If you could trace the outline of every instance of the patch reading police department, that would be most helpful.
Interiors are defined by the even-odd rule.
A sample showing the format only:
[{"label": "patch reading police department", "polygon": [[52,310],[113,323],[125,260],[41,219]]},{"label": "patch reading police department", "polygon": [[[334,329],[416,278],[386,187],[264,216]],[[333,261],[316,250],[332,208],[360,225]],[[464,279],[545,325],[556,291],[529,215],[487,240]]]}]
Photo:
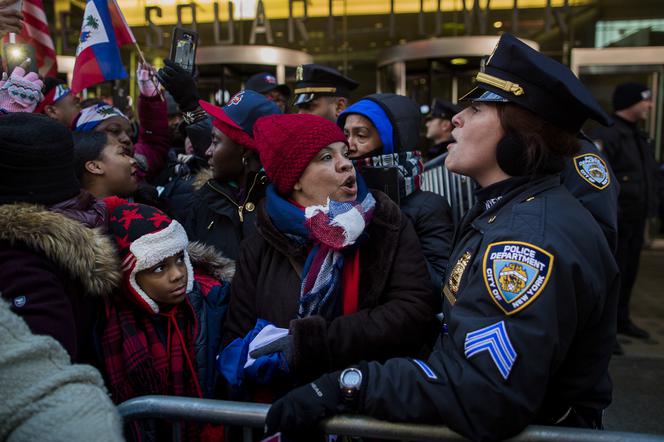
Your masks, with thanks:
[{"label": "patch reading police department", "polygon": [[492,243],[488,246],[483,259],[484,279],[488,290],[493,300],[504,313],[511,315],[523,309],[535,299],[544,289],[550,277],[554,261],[554,256],[541,248],[525,242],[508,241]]},{"label": "patch reading police department", "polygon": [[577,173],[586,181],[597,189],[602,190],[610,184],[610,176],[607,165],[602,158],[595,154],[585,154],[574,157],[574,163]]}]

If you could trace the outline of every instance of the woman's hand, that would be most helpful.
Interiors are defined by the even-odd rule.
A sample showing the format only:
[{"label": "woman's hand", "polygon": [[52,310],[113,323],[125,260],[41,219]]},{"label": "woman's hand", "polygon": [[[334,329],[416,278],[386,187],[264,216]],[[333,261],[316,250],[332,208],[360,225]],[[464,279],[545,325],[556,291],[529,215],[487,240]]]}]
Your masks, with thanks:
[{"label": "woman's hand", "polygon": [[9,33],[20,33],[23,25],[23,17],[22,13],[18,8],[19,0],[0,0],[0,39]]}]

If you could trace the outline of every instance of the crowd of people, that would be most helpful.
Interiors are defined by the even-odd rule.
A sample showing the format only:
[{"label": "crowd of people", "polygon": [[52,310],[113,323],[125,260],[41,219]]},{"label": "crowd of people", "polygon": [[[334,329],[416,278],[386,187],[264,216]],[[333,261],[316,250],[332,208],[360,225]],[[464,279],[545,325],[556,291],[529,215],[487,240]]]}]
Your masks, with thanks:
[{"label": "crowd of people", "polygon": [[[358,84],[334,69],[316,64],[300,66],[293,91],[269,73],[256,74],[222,106],[200,100],[194,77],[168,59],[158,72],[146,64],[138,67],[137,119],[101,99],[80,101],[60,78],[40,78],[19,65],[0,84],[0,334],[0,386],[9,407],[0,407],[0,439],[30,440],[37,431],[62,432],[61,440],[122,440],[119,418],[111,406],[145,394],[271,402],[265,431],[303,440],[316,440],[318,420],[337,413],[357,413],[393,421],[444,424],[474,441],[508,438],[532,423],[599,429],[612,392],[608,369],[611,353],[620,353],[616,332],[644,339],[649,335],[630,320],[629,303],[647,218],[656,210],[655,162],[647,140],[638,127],[652,103],[647,87],[630,83],[615,89],[613,118],[609,117],[579,80],[565,67],[505,33],[460,106],[437,98],[423,122],[419,104],[404,96],[384,92],[350,100]],[[456,226],[447,199],[422,189],[423,153],[476,182],[475,203]],[[166,440],[175,430],[183,440],[233,440],[237,435],[223,426],[188,422],[176,428],[157,419],[126,427],[124,436],[132,440]],[[601,152],[581,129],[589,118],[605,126],[591,137],[601,141]],[[423,130],[433,146],[425,150],[419,138]]]}]

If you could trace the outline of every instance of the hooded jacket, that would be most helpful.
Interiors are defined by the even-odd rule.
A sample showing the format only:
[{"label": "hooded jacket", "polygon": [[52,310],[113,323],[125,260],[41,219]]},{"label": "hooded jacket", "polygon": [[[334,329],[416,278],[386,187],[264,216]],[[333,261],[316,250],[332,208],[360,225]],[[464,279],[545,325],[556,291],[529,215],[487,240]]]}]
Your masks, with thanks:
[{"label": "hooded jacket", "polygon": [[68,352],[73,362],[99,365],[94,339],[96,323],[101,313],[101,300],[111,293],[120,280],[119,265],[112,242],[97,229],[91,229],[61,214],[48,211],[44,206],[21,203],[0,205],[0,289],[2,296],[12,304],[11,309],[26,321],[33,333],[50,335],[60,342]]},{"label": "hooded jacket", "polygon": [[[400,202],[400,208],[413,224],[424,254],[435,293],[440,293],[450,253],[454,228],[450,206],[444,198],[434,193],[417,189]],[[372,115],[366,115],[379,130],[383,146],[391,146],[390,150],[396,153],[417,150],[420,138],[421,117],[420,112],[415,102],[403,96],[389,93],[369,95],[360,101],[368,100],[380,106],[389,120],[389,125],[380,120],[384,117],[379,113]],[[385,139],[387,132],[390,124],[392,128],[392,139]],[[346,113],[341,115],[338,124],[343,127]],[[350,113],[361,113],[353,112],[351,107]]]}]

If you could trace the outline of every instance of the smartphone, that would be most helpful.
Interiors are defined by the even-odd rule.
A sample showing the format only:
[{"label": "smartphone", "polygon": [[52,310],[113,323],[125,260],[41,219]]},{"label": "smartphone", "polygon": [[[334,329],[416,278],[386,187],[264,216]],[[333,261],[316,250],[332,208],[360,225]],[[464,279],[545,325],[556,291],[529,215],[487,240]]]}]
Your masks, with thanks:
[{"label": "smartphone", "polygon": [[19,13],[23,12],[22,11],[22,7],[23,1],[21,0],[17,0],[16,2],[11,5],[10,6],[9,11],[13,10]]},{"label": "smartphone", "polygon": [[10,75],[15,67],[20,65],[29,58],[30,62],[26,68],[26,72],[38,72],[37,60],[34,46],[29,44],[17,43],[8,43],[4,45],[4,57],[7,63],[7,71]]},{"label": "smartphone", "polygon": [[170,59],[179,66],[193,76],[195,64],[196,51],[198,42],[198,32],[180,27],[176,27],[173,31],[172,36],[172,43],[170,51]]},{"label": "smartphone", "polygon": [[368,188],[378,190],[384,193],[398,205],[400,204],[400,172],[398,168],[394,167],[390,167],[376,168],[368,167],[360,169],[360,173],[364,179]]}]

